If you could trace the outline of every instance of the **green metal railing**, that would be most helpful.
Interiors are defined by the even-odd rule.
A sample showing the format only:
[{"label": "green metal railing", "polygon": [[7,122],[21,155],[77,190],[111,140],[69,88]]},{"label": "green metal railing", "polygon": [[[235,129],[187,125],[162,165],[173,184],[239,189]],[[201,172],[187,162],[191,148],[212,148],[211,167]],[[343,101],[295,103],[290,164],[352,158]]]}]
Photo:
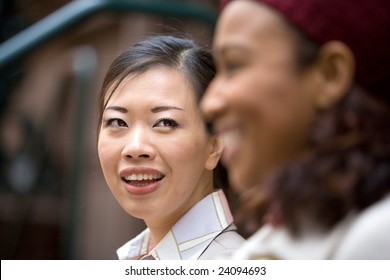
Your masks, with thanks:
[{"label": "green metal railing", "polygon": [[121,0],[77,0],[71,2],[45,18],[36,23],[0,45],[0,70],[5,68],[12,63],[22,58],[27,54],[43,43],[56,36],[68,29],[75,26],[90,16],[103,11],[132,12],[142,12],[164,16],[170,16],[182,18],[190,18],[199,20],[209,24],[213,29],[217,15],[217,11],[200,5],[170,1],[143,1]]}]

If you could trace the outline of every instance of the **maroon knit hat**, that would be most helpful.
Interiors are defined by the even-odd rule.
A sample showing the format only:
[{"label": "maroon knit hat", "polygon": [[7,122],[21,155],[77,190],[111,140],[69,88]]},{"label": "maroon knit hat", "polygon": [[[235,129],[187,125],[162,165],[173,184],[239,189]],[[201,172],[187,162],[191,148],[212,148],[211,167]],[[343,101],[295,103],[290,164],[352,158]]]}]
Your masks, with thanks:
[{"label": "maroon knit hat", "polygon": [[[332,40],[338,40],[344,42],[352,51],[355,57],[356,63],[356,79],[358,83],[371,93],[386,99],[390,102],[390,0],[256,0],[266,4],[275,9],[300,30],[310,39],[321,46],[325,43]],[[222,7],[232,1],[226,0],[221,0]]]}]

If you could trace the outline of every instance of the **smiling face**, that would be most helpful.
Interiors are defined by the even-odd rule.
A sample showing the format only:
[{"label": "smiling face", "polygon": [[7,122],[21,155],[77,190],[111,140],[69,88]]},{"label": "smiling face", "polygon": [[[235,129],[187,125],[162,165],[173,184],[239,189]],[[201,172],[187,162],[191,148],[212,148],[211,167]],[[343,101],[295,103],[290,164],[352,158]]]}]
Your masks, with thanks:
[{"label": "smiling face", "polygon": [[134,75],[124,80],[113,93],[104,110],[98,140],[98,152],[100,161],[105,178],[113,194],[122,207],[131,215],[145,220],[147,224],[174,224],[184,213],[205,196],[213,191],[213,180],[212,169],[216,166],[219,156],[212,155],[213,147],[213,139],[207,133],[199,110],[196,102],[194,92],[183,74],[174,69],[163,67],[151,69],[141,74]]},{"label": "smiling face", "polygon": [[309,70],[303,73],[297,70],[295,59],[295,43],[293,34],[288,27],[276,13],[269,8],[254,1],[233,1],[224,10],[219,20],[213,45],[217,67],[217,75],[209,87],[201,104],[205,116],[214,123],[214,127],[217,133],[223,137],[225,146],[222,159],[229,171],[230,181],[237,190],[241,191],[260,183],[267,174],[274,168],[293,158],[305,145],[307,129],[313,118],[315,109],[313,104],[312,95],[314,84]]}]

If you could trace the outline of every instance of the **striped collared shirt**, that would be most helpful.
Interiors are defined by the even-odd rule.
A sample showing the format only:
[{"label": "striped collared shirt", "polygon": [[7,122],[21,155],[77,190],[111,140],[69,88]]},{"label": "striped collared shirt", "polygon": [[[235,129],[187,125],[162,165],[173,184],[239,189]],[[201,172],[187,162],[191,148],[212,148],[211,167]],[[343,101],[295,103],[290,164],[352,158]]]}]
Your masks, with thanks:
[{"label": "striped collared shirt", "polygon": [[118,259],[138,259],[181,260],[198,259],[203,252],[213,240],[217,236],[233,222],[233,219],[225,196],[222,190],[219,190],[210,194],[201,200],[182,217],[159,243],[148,253],[148,247],[150,239],[150,231],[148,228],[133,239],[129,241],[117,250]]}]

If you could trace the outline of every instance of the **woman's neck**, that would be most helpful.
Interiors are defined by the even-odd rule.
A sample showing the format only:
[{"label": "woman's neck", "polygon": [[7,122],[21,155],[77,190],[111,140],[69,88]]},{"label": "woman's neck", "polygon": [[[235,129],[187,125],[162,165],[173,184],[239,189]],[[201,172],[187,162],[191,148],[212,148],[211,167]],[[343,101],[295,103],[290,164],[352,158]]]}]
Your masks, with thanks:
[{"label": "woman's neck", "polygon": [[198,195],[191,196],[198,198],[194,200],[190,200],[183,204],[181,208],[177,209],[172,213],[164,213],[164,216],[158,215],[154,216],[144,220],[150,231],[150,244],[149,249],[154,248],[167,234],[173,227],[187,212],[189,210],[197,203],[203,198],[212,192],[214,190],[211,188],[203,191],[205,192]]},{"label": "woman's neck", "polygon": [[175,222],[171,222],[163,223],[165,224],[160,223],[157,225],[150,224],[146,223],[150,231],[150,236],[149,247],[148,249],[149,251],[155,247],[168,233],[172,228],[175,225],[176,221]]}]

